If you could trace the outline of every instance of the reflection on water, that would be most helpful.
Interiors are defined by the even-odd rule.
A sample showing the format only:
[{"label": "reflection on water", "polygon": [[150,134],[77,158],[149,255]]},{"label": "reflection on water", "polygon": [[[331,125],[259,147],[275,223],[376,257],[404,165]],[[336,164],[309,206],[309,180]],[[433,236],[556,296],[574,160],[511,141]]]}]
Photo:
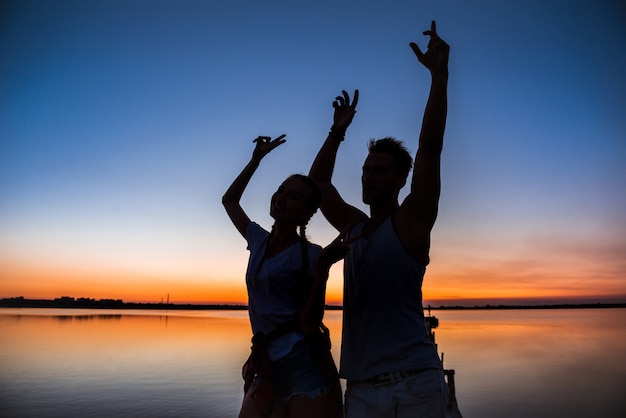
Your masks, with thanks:
[{"label": "reflection on water", "polygon": [[[177,312],[114,310],[0,309],[0,416],[13,417],[40,416],[185,416],[236,417],[242,398],[241,365],[249,353],[250,329],[246,311],[193,311]],[[621,417],[626,409],[625,393],[626,377],[626,309],[581,309],[574,310],[434,311],[440,322],[436,337],[440,352],[444,352],[445,367],[456,369],[457,397],[464,417]],[[331,331],[335,360],[339,356],[341,312],[329,311],[325,320]]]},{"label": "reflection on water", "polygon": [[46,312],[49,316],[29,315],[38,310],[28,310],[28,315],[0,315],[1,343],[0,358],[3,368],[0,383],[0,416],[74,416],[233,416],[241,401],[240,367],[249,350],[249,328],[246,312],[191,312],[188,316],[148,311],[139,312],[131,311],[82,311],[70,312],[62,310]]},{"label": "reflection on water", "polygon": [[622,417],[626,408],[626,364],[624,360],[626,353],[626,309],[572,309],[568,310],[456,311],[436,313],[441,319],[437,337],[440,351],[444,351],[445,367],[457,369],[457,396],[465,416],[495,417]]}]

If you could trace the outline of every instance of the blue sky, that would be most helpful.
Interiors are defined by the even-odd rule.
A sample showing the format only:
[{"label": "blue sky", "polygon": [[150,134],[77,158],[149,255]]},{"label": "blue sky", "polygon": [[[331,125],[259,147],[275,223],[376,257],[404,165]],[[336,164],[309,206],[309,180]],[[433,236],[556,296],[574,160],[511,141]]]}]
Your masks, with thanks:
[{"label": "blue sky", "polygon": [[[443,159],[443,191],[424,294],[446,299],[626,295],[626,125],[624,114],[626,107],[626,7],[617,1],[526,1],[514,5],[497,1],[238,1],[20,1],[5,1],[0,13],[0,297],[77,295],[152,300],[167,293],[189,300],[213,301],[215,288],[241,292],[247,254],[244,243],[221,208],[220,197],[248,160],[255,136],[287,134],[287,142],[266,158],[242,201],[251,218],[269,228],[269,197],[284,177],[295,172],[306,173],[332,122],[332,100],[343,89],[361,91],[357,114],[340,151],[335,181],[347,201],[361,207],[359,176],[368,138],[391,135],[405,141],[414,153],[430,79],[409,48],[410,40],[426,48],[423,32],[436,19],[440,35],[451,44],[448,121]],[[323,245],[336,234],[318,213],[309,228],[310,239]],[[329,291],[340,293],[340,270],[334,270]]]}]

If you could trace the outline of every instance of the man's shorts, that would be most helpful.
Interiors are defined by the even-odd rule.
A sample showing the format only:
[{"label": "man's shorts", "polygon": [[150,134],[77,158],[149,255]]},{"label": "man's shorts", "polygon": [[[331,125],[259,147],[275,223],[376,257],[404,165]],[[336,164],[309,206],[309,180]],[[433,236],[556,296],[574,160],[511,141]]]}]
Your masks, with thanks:
[{"label": "man's shorts", "polygon": [[427,369],[387,384],[379,384],[366,381],[362,382],[356,382],[348,381],[345,397],[346,418],[397,418],[422,417],[441,418],[445,417],[449,394],[448,388],[445,383],[443,371],[439,369]]}]

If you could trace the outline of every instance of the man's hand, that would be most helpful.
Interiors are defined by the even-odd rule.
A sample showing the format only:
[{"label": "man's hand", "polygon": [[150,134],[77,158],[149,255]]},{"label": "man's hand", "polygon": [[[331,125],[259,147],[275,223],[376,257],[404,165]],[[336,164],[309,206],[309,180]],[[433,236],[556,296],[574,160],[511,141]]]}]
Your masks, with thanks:
[{"label": "man's hand", "polygon": [[342,90],[343,96],[337,96],[333,104],[334,109],[335,109],[332,129],[337,133],[343,135],[351,123],[356,111],[356,106],[358,102],[359,92],[357,88],[354,93],[353,101],[350,104],[350,98],[348,94],[345,90]]},{"label": "man's hand", "polygon": [[416,55],[419,61],[432,73],[447,69],[449,50],[450,48],[448,44],[439,37],[436,31],[436,24],[433,20],[431,24],[431,29],[423,32],[424,35],[431,36],[427,46],[427,50],[424,54],[415,42],[410,42],[410,46]]},{"label": "man's hand", "polygon": [[257,144],[253,152],[253,158],[259,160],[259,161],[266,155],[274,149],[285,142],[287,141],[284,138],[287,136],[284,134],[272,140],[271,137],[264,136],[260,136],[252,141]]}]

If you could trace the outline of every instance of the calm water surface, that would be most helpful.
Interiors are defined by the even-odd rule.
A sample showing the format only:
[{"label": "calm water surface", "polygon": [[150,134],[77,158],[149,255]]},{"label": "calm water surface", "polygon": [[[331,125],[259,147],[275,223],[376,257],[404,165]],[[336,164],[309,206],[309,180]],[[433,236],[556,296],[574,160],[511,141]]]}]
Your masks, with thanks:
[{"label": "calm water surface", "polygon": [[[250,329],[246,311],[142,311],[120,310],[0,309],[0,417],[126,416],[131,417],[236,417],[242,398],[241,366],[249,353]],[[457,397],[464,418],[481,417],[626,417],[626,309],[570,309],[564,310],[461,311],[432,311],[441,321],[436,333],[439,352],[444,354],[444,366],[456,370]],[[339,358],[341,311],[329,311],[325,321],[331,330],[335,360]]]}]

